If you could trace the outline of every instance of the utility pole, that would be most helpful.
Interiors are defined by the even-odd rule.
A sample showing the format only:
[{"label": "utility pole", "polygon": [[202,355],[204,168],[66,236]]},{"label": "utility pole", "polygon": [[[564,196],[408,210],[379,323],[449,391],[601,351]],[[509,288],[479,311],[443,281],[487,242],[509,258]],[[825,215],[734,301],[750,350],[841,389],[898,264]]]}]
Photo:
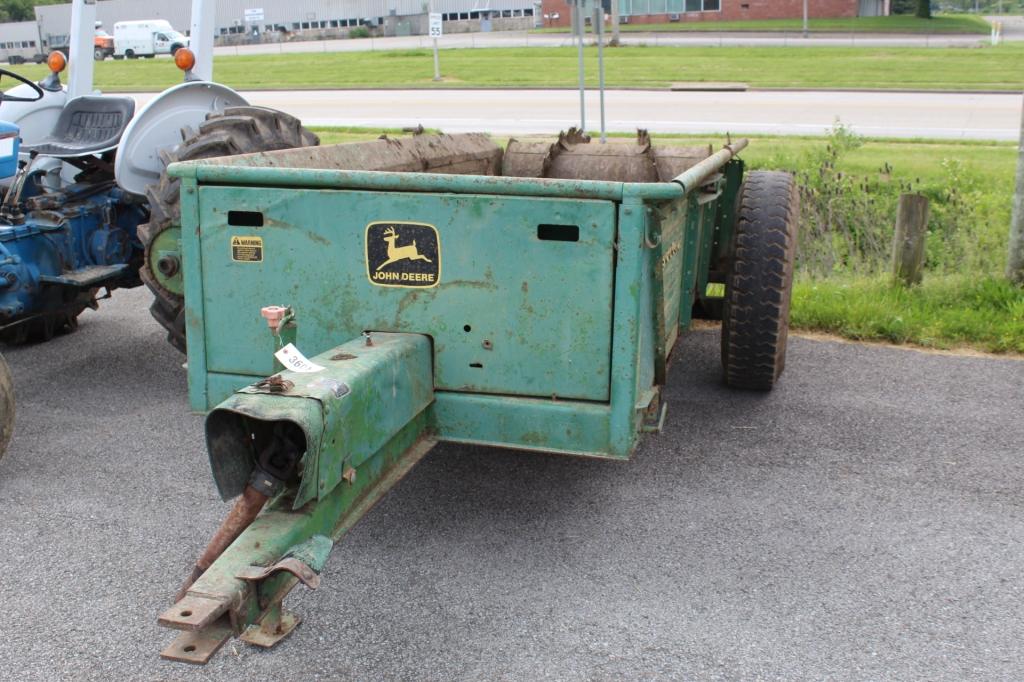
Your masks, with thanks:
[{"label": "utility pole", "polygon": [[809,0],[803,0],[803,38],[809,38]]},{"label": "utility pole", "polygon": [[619,26],[620,22],[620,0],[611,0],[611,12],[612,38],[610,44],[612,46],[619,46],[620,32]]},{"label": "utility pole", "polygon": [[574,10],[574,18],[577,34],[579,94],[580,96],[580,132],[585,134],[586,128],[585,103],[585,83],[584,60],[584,34],[585,30],[583,13],[584,9],[583,0],[576,0],[572,6]]},{"label": "utility pole", "polygon": [[1007,272],[1008,279],[1018,285],[1024,285],[1024,107],[1022,107],[1022,118],[1018,154],[1016,181],[1011,220]]},{"label": "utility pole", "polygon": [[599,1],[596,6],[594,12],[594,26],[597,37],[598,59],[599,87],[600,136],[600,143],[604,145],[607,141],[605,113],[605,89],[604,72],[603,49],[604,35],[603,31],[604,17],[604,11],[603,4]]}]

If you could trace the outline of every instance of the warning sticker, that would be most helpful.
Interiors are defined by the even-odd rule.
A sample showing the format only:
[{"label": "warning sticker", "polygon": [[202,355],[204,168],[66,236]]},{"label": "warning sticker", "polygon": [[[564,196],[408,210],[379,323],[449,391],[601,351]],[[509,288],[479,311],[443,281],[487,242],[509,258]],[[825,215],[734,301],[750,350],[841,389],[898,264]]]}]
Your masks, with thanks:
[{"label": "warning sticker", "polygon": [[366,231],[366,256],[367,274],[371,283],[380,286],[416,288],[428,288],[439,285],[441,273],[441,255],[439,234],[434,226],[423,223],[401,222],[375,222],[368,225]]},{"label": "warning sticker", "polygon": [[263,241],[261,237],[255,236],[231,236],[231,257],[234,262],[263,262]]}]

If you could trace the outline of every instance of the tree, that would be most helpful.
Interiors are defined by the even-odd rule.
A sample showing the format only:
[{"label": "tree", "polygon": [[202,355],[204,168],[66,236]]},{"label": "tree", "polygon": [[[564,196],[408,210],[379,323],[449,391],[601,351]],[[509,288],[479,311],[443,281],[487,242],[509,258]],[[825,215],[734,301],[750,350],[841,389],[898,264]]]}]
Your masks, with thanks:
[{"label": "tree", "polygon": [[917,7],[916,16],[920,18],[924,18],[928,19],[932,18],[931,9],[931,0],[917,0]]}]

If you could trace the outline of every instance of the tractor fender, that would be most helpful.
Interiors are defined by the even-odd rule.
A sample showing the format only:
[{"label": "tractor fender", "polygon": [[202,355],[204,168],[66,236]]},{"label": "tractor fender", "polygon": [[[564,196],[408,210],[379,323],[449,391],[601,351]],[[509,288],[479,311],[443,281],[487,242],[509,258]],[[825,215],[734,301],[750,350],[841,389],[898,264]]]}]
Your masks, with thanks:
[{"label": "tractor fender", "polygon": [[[31,102],[20,102],[4,101],[0,107],[0,120],[19,126],[23,146],[35,144],[52,133],[58,118],[68,99],[67,93],[64,89],[53,91],[44,89],[42,99]],[[27,85],[21,84],[7,91],[7,95],[29,97],[36,92]],[[29,158],[26,152],[24,158]]]},{"label": "tractor fender", "polygon": [[221,111],[226,107],[248,106],[248,102],[231,88],[207,80],[181,83],[166,90],[148,103],[138,112],[125,130],[118,148],[115,163],[115,175],[117,183],[124,191],[143,196],[147,186],[159,181],[164,165],[160,152],[169,151],[181,143],[181,129],[197,128],[209,113]]}]

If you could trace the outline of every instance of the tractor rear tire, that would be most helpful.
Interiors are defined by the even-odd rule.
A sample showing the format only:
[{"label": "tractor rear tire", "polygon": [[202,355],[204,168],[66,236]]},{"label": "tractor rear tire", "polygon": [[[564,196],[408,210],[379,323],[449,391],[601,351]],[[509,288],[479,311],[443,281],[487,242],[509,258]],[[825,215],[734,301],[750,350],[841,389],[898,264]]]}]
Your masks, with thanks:
[{"label": "tractor rear tire", "polygon": [[[230,107],[221,112],[209,114],[198,130],[182,129],[183,143],[164,157],[167,163],[236,155],[319,145],[319,138],[302,126],[299,120],[282,112],[262,107]],[[164,287],[152,269],[155,265],[151,248],[158,236],[166,230],[180,228],[180,179],[167,176],[166,171],[161,173],[160,181],[149,186],[146,191],[151,213],[149,222],[139,226],[138,235],[145,248],[144,264],[140,271],[141,278],[154,294],[155,298],[150,313],[167,331],[169,342],[182,353],[186,352],[184,302],[182,295]]]},{"label": "tractor rear tire", "polygon": [[766,391],[772,388],[784,369],[786,356],[799,205],[799,198],[794,178],[790,173],[759,171],[749,174],[742,188],[734,233],[723,308],[721,340],[721,358],[727,385],[735,388]]},{"label": "tractor rear tire", "polygon": [[0,458],[3,457],[13,432],[15,416],[15,400],[13,383],[9,367],[1,354],[0,357]]}]

